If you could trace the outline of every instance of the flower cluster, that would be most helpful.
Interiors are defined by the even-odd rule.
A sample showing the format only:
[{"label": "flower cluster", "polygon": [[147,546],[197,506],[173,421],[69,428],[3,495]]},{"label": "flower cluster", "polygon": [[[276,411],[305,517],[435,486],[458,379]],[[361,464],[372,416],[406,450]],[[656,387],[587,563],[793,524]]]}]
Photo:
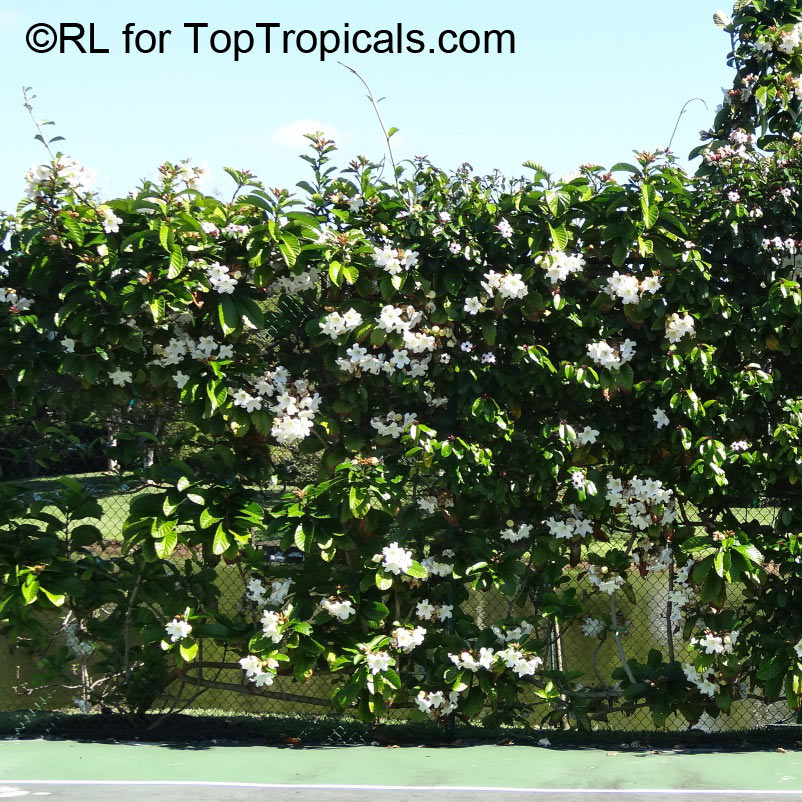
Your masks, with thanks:
[{"label": "flower cluster", "polygon": [[524,297],[529,293],[520,273],[512,273],[500,274],[492,270],[484,273],[484,281],[480,282],[483,289],[490,295],[497,293],[504,299],[519,299]]},{"label": "flower cluster", "polygon": [[704,650],[705,654],[727,654],[731,653],[739,635],[738,629],[722,635],[716,635],[708,631],[702,638],[692,638],[690,642],[695,645]]},{"label": "flower cluster", "polygon": [[391,634],[391,642],[393,647],[403,652],[410,652],[416,647],[422,644],[427,631],[424,627],[416,626],[418,627],[399,627],[393,630]]},{"label": "flower cluster", "polygon": [[389,669],[395,662],[394,658],[386,651],[378,651],[376,652],[366,651],[365,656],[365,660],[372,674],[376,675]]},{"label": "flower cluster", "polygon": [[453,564],[438,560],[433,556],[431,555],[421,560],[421,564],[427,571],[430,575],[434,576],[447,577],[452,576],[454,568]]},{"label": "flower cluster", "polygon": [[593,532],[593,525],[591,521],[583,517],[582,513],[576,506],[571,505],[571,515],[563,520],[557,519],[553,516],[543,522],[548,529],[550,535],[558,539],[564,539],[583,538]]},{"label": "flower cluster", "polygon": [[261,619],[262,631],[265,636],[271,639],[274,643],[278,643],[282,640],[288,619],[284,613],[267,610],[264,610]]},{"label": "flower cluster", "polygon": [[317,288],[320,280],[321,272],[318,268],[313,268],[300,272],[278,277],[274,283],[286,294],[297,295]]},{"label": "flower cluster", "polygon": [[534,626],[525,620],[521,620],[517,625],[511,627],[495,625],[491,626],[491,630],[498,640],[503,643],[516,643],[529,636],[534,630]]},{"label": "flower cluster", "polygon": [[29,169],[25,175],[26,189],[27,196],[31,198],[40,193],[48,191],[46,185],[52,182],[65,185],[76,194],[85,195],[89,193],[96,178],[95,171],[82,166],[76,161],[59,155],[51,164],[43,164]]},{"label": "flower cluster", "polygon": [[587,355],[594,363],[610,370],[618,370],[625,364],[633,359],[635,355],[635,349],[636,343],[632,340],[627,338],[618,345],[611,345],[605,340],[595,342],[587,344]]},{"label": "flower cluster", "polygon": [[290,578],[273,580],[270,585],[270,593],[268,597],[267,591],[261,579],[255,577],[248,580],[246,594],[247,598],[260,606],[281,606],[287,598],[292,582]]},{"label": "flower cluster", "polygon": [[501,660],[506,667],[510,669],[520,678],[526,676],[534,676],[535,672],[543,665],[543,659],[536,655],[527,656],[518,649],[511,646],[497,652],[496,657]]},{"label": "flower cluster", "polygon": [[[271,434],[281,444],[292,445],[306,438],[311,432],[314,425],[315,415],[318,411],[322,400],[319,394],[312,392],[313,388],[306,379],[300,379],[290,383],[286,381],[286,371],[279,366],[272,374],[272,383],[276,390],[275,403],[269,407],[274,416]],[[283,383],[279,379],[279,370],[283,379]]]},{"label": "flower cluster", "polygon": [[648,276],[639,282],[636,276],[629,274],[622,275],[616,270],[612,276],[607,278],[606,286],[604,288],[605,292],[613,298],[621,298],[624,304],[637,304],[645,293],[655,294],[660,288],[661,284],[659,276]]},{"label": "flower cluster", "polygon": [[713,697],[718,687],[717,683],[712,682],[713,670],[709,669],[703,672],[698,671],[692,664],[683,663],[683,672],[685,676],[702,694]]},{"label": "flower cluster", "polygon": [[569,254],[560,250],[551,250],[543,257],[539,257],[536,261],[544,266],[546,276],[553,285],[566,280],[570,274],[583,272],[585,265],[585,260],[583,256],[579,254]]},{"label": "flower cluster", "polygon": [[692,337],[696,334],[694,318],[689,314],[681,315],[677,313],[673,313],[666,318],[666,322],[665,335],[669,342],[674,343],[678,342],[681,338],[687,335]]},{"label": "flower cluster", "polygon": [[444,716],[451,714],[457,707],[460,693],[456,690],[449,691],[448,696],[442,691],[438,691],[426,692],[421,690],[415,698],[416,705],[421,712],[438,714]]},{"label": "flower cluster", "polygon": [[386,245],[382,247],[374,247],[372,256],[374,264],[383,269],[392,276],[395,276],[414,267],[418,264],[418,252],[410,250],[409,251],[389,245]]},{"label": "flower cluster", "polygon": [[607,625],[604,621],[591,617],[586,618],[581,627],[581,630],[584,636],[590,638],[597,638],[607,631]]},{"label": "flower cluster", "polygon": [[398,440],[407,428],[417,419],[416,413],[407,413],[403,415],[391,411],[383,418],[375,417],[371,419],[370,424],[381,436],[388,436]]},{"label": "flower cluster", "polygon": [[433,605],[427,597],[416,603],[415,614],[419,619],[429,621],[437,619],[438,621],[443,622],[453,617],[453,605],[443,604]]},{"label": "flower cluster", "polygon": [[234,271],[230,268],[216,262],[206,267],[206,274],[213,289],[222,294],[232,294],[238,283],[237,275],[239,271]]},{"label": "flower cluster", "polygon": [[328,598],[321,601],[321,606],[333,617],[342,621],[347,621],[349,617],[356,614],[356,612],[350,599],[342,600],[338,598]]},{"label": "flower cluster", "polygon": [[239,660],[239,664],[245,672],[246,677],[258,687],[263,687],[272,685],[274,681],[279,663],[275,658],[268,658],[262,659],[254,655],[249,655]]},{"label": "flower cluster", "polygon": [[12,289],[6,289],[0,288],[0,303],[7,303],[12,312],[19,312],[28,311],[32,308],[33,300],[20,295]]},{"label": "flower cluster", "polygon": [[383,548],[380,556],[382,566],[384,570],[395,575],[406,573],[413,563],[412,552],[399,546],[396,541]]},{"label": "flower cluster", "polygon": [[529,537],[530,534],[533,527],[529,524],[520,524],[517,528],[513,521],[507,521],[507,528],[503,530],[500,534],[501,539],[514,543]]},{"label": "flower cluster", "polygon": [[626,485],[617,477],[608,477],[607,482],[606,501],[614,508],[623,507],[633,528],[643,531],[656,523],[663,525],[672,523],[676,516],[672,490],[664,488],[661,481],[656,479],[641,479],[635,475]]},{"label": "flower cluster", "polygon": [[588,581],[595,587],[601,591],[610,595],[616,592],[624,583],[624,578],[617,574],[610,574],[607,566],[602,566],[598,568],[594,565],[588,566]]},{"label": "flower cluster", "polygon": [[363,320],[362,315],[358,312],[351,308],[341,315],[338,311],[334,311],[325,316],[321,321],[320,326],[321,333],[329,336],[332,340],[336,339],[342,335],[350,332],[362,324]]}]

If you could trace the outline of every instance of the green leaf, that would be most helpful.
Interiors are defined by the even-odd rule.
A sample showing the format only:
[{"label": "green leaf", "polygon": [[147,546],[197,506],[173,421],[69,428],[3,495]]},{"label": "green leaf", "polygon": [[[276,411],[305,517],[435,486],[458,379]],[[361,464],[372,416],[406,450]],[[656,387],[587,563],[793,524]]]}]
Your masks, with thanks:
[{"label": "green leaf", "polygon": [[183,660],[190,663],[196,659],[198,652],[198,645],[197,641],[190,641],[182,640],[179,645],[179,651]]},{"label": "green leaf", "polygon": [[39,583],[34,574],[27,574],[22,584],[21,591],[25,605],[29,605],[36,600],[39,589]]},{"label": "green leaf", "polygon": [[216,555],[221,555],[230,547],[230,541],[228,535],[224,528],[222,523],[220,523],[215,534],[212,545],[212,552]]},{"label": "green leaf", "polygon": [[549,230],[554,248],[562,251],[567,247],[569,239],[569,234],[566,228],[562,224],[556,228],[552,227],[550,223],[548,225]]},{"label": "green leaf", "polygon": [[168,279],[174,279],[182,272],[185,262],[183,255],[179,246],[177,244],[172,247],[170,252],[170,256],[168,274]]},{"label": "green leaf", "polygon": [[199,518],[199,524],[202,529],[210,528],[212,526],[222,520],[222,518],[211,513],[208,508],[204,508],[201,512]]},{"label": "green leaf", "polygon": [[376,587],[380,590],[388,590],[392,587],[393,583],[392,575],[386,573],[383,569],[379,568],[376,573],[375,580]]},{"label": "green leaf", "polygon": [[294,535],[294,542],[297,548],[303,552],[307,552],[312,545],[314,533],[314,529],[310,524],[303,522],[297,526]]},{"label": "green leaf", "polygon": [[214,410],[221,406],[225,401],[227,397],[227,387],[221,382],[210,382],[206,387],[208,397],[212,405],[212,410]]},{"label": "green leaf", "polygon": [[349,508],[352,515],[356,518],[364,518],[370,510],[369,498],[367,489],[361,486],[354,486],[349,489]]},{"label": "green leaf", "polygon": [[426,579],[429,575],[426,569],[417,561],[413,561],[409,567],[405,572],[408,576],[419,579]]},{"label": "green leaf", "polygon": [[155,540],[154,545],[155,552],[160,559],[167,559],[176,548],[178,541],[178,535],[175,521],[168,521],[160,527],[158,531],[160,539]]},{"label": "green leaf", "polygon": [[64,603],[67,597],[63,594],[59,594],[53,593],[44,588],[40,586],[41,591],[55,607],[61,607]]},{"label": "green leaf", "polygon": [[240,321],[239,315],[233,300],[230,296],[226,295],[221,300],[218,306],[218,317],[224,335],[227,335],[235,331]]},{"label": "green leaf", "polygon": [[654,186],[650,184],[643,184],[641,187],[641,206],[644,225],[646,229],[650,228],[656,223],[659,213]]},{"label": "green leaf", "polygon": [[238,298],[238,304],[243,317],[246,318],[255,329],[262,329],[264,326],[264,315],[256,301],[246,296],[242,296]]},{"label": "green leaf", "polygon": [[287,265],[291,267],[296,263],[297,258],[301,251],[301,246],[299,240],[292,234],[288,232],[283,232],[279,235],[280,241],[278,247]]}]

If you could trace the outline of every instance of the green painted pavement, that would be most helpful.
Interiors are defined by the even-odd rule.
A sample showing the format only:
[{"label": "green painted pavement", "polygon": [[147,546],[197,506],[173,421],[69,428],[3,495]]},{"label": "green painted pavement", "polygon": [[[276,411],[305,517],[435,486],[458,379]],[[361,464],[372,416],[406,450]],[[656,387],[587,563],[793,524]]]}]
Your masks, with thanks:
[{"label": "green painted pavement", "polygon": [[0,780],[180,780],[295,784],[483,786],[557,788],[802,790],[802,753],[794,751],[782,752],[685,753],[617,752],[589,749],[556,749],[508,746],[483,746],[439,749],[406,747],[281,748],[256,746],[196,746],[180,747],[145,744],[106,744],[35,740],[0,740]]}]

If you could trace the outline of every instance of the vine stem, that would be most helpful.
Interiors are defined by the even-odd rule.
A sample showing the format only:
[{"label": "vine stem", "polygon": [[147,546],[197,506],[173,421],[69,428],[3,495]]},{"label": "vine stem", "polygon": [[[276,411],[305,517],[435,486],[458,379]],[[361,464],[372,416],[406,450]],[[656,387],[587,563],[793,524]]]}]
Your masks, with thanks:
[{"label": "vine stem", "polygon": [[395,186],[401,196],[402,193],[398,177],[398,170],[390,140],[391,135],[388,130],[384,122],[378,107],[378,103],[370,87],[364,78],[358,71],[342,62],[338,61],[340,65],[356,76],[365,88],[367,92],[368,99],[371,104],[384,136],[388,153],[393,171],[393,175]]},{"label": "vine stem", "polygon": [[706,111],[708,107],[707,103],[701,97],[694,97],[685,102],[680,111],[677,117],[675,125],[666,150],[670,151],[674,138],[676,134],[682,117],[685,113],[688,105],[693,102],[698,101],[704,104]]}]

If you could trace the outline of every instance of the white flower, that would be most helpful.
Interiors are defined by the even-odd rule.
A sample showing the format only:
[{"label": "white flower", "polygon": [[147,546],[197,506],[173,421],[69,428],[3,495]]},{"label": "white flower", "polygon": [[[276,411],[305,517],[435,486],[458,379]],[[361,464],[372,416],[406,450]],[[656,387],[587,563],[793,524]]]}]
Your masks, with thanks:
[{"label": "white flower", "polygon": [[192,630],[192,626],[186,621],[177,617],[165,625],[166,632],[170,637],[172,642],[176,642],[188,636]]},{"label": "white flower", "polygon": [[522,524],[516,529],[513,528],[514,524],[509,524],[508,528],[502,531],[500,535],[501,539],[504,539],[514,543],[529,537],[532,529],[532,525],[526,524]]},{"label": "white flower", "polygon": [[108,205],[100,205],[98,208],[102,218],[102,225],[105,233],[115,233],[119,232],[119,225],[123,222],[122,218],[116,216],[113,210]]},{"label": "white flower", "polygon": [[404,627],[399,627],[392,631],[392,643],[394,647],[404,652],[409,652],[416,647],[422,644],[426,633],[426,629],[418,626],[412,629]]},{"label": "white flower", "polygon": [[373,256],[374,265],[381,267],[388,273],[394,276],[417,265],[418,255],[417,251],[407,251],[387,245],[381,248],[374,247]]},{"label": "white flower", "polygon": [[275,643],[280,642],[282,635],[281,631],[282,623],[282,614],[264,609],[261,621],[263,633]]},{"label": "white flower", "polygon": [[254,677],[262,672],[262,662],[260,658],[254,655],[249,655],[239,660],[239,664],[245,672],[248,678]]},{"label": "white flower", "polygon": [[346,621],[351,616],[356,614],[356,610],[353,607],[351,600],[323,599],[320,604],[331,615],[339,620]]},{"label": "white flower", "polygon": [[600,432],[588,426],[586,426],[578,435],[579,442],[583,445],[591,444],[595,444],[598,436]]},{"label": "white flower", "polygon": [[662,428],[668,425],[670,421],[663,409],[658,407],[655,411],[653,415],[653,419],[658,429]]},{"label": "white flower", "polygon": [[424,513],[431,514],[435,513],[437,508],[437,499],[433,496],[429,496],[425,497],[422,497],[417,500],[417,505]]},{"label": "white flower", "polygon": [[75,340],[68,337],[64,337],[60,342],[64,348],[66,352],[70,353],[74,353]]},{"label": "white flower", "polygon": [[606,630],[606,626],[604,622],[596,618],[588,617],[584,622],[581,628],[582,633],[587,637],[592,638],[597,638]]},{"label": "white flower", "polygon": [[259,411],[262,407],[262,399],[257,396],[253,396],[244,389],[238,389],[233,396],[233,401],[234,405],[244,408],[248,412]]},{"label": "white flower", "polygon": [[463,311],[471,315],[475,315],[483,310],[483,306],[477,297],[467,297],[464,303]]},{"label": "white flower", "polygon": [[625,339],[620,345],[617,350],[604,340],[591,343],[587,345],[587,353],[589,357],[594,363],[611,370],[618,370],[624,364],[632,360],[635,354],[635,342],[629,339]]},{"label": "white flower", "polygon": [[584,257],[578,254],[570,255],[562,251],[557,250],[553,250],[548,252],[544,257],[540,257],[536,261],[543,264],[546,272],[546,276],[552,284],[564,281],[570,274],[582,272],[585,265]]},{"label": "white flower", "polygon": [[373,676],[388,669],[394,664],[394,659],[385,650],[373,653],[368,653],[364,656]]},{"label": "white flower", "polygon": [[131,371],[126,371],[119,369],[108,373],[109,377],[115,385],[122,387],[127,383],[132,383],[132,375]]},{"label": "white flower", "polygon": [[673,312],[666,320],[666,328],[665,335],[669,342],[674,343],[678,342],[683,336],[688,335],[692,337],[695,336],[695,322],[692,316],[688,314],[682,315]]},{"label": "white flower", "polygon": [[424,599],[416,604],[416,609],[415,613],[417,617],[423,620],[430,620],[434,617],[436,608],[430,603],[428,599]]},{"label": "white flower", "polygon": [[802,640],[801,638],[793,648],[799,658],[802,659]]},{"label": "white flower", "polygon": [[180,371],[177,371],[173,376],[173,380],[177,386],[178,389],[182,389],[186,384],[189,379],[189,375]]},{"label": "white flower", "polygon": [[512,237],[513,231],[512,227],[506,219],[502,218],[496,226],[495,226],[499,232],[502,237],[507,238]]},{"label": "white flower", "polygon": [[401,548],[396,541],[382,549],[382,566],[388,572],[397,575],[404,573],[411,567],[413,560],[411,551]]}]

